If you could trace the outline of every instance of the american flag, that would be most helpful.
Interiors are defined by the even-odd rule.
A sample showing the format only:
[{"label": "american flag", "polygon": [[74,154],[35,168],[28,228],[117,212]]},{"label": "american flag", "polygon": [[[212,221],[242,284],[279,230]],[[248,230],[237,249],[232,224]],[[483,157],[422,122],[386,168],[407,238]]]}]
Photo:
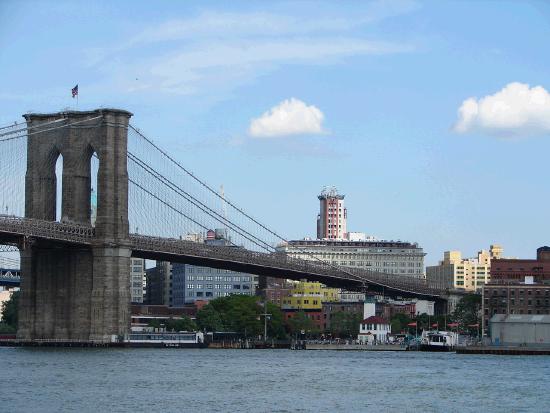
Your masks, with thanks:
[{"label": "american flag", "polygon": [[73,88],[72,89],[72,96],[74,99],[77,95],[78,97],[78,84]]}]

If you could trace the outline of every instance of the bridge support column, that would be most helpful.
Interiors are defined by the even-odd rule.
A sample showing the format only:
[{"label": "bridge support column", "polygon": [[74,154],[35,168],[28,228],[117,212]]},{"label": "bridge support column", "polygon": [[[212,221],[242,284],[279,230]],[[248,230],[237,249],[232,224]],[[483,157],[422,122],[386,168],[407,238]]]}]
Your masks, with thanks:
[{"label": "bridge support column", "polygon": [[[91,192],[90,163],[93,152],[99,157],[97,218],[93,245],[68,246],[58,241],[45,240],[21,250],[21,299],[18,337],[23,340],[67,340],[111,342],[113,337],[126,338],[130,325],[130,260],[128,210],[127,132],[130,113],[122,110],[102,109],[88,112],[66,112],[50,114],[25,114],[28,127],[33,127],[33,134],[28,135],[25,195],[25,217],[55,222],[57,200],[55,166],[59,154],[63,156],[62,221],[90,226],[90,206]],[[45,127],[41,133],[40,125],[51,125],[53,120],[62,128]]]},{"label": "bridge support column", "polygon": [[84,249],[74,249],[66,250],[58,248],[35,247],[21,251],[21,271],[26,276],[22,276],[18,338],[24,340],[44,339],[66,341],[73,340],[88,341],[90,332],[90,310],[92,283],[92,260],[91,251]]},{"label": "bridge support column", "polygon": [[90,340],[96,342],[109,342],[115,339],[126,339],[130,326],[130,310],[129,306],[130,300],[130,263],[131,249],[125,248],[94,247],[93,252],[93,286],[91,302],[92,314]]},{"label": "bridge support column", "polygon": [[30,250],[30,247],[19,245],[21,273],[26,275],[21,277],[20,286],[19,311],[19,316],[17,336],[22,340],[31,340],[35,335],[34,326],[35,328],[35,313],[36,307],[35,303],[36,287],[36,273],[32,271],[34,267],[32,264],[33,255]]}]

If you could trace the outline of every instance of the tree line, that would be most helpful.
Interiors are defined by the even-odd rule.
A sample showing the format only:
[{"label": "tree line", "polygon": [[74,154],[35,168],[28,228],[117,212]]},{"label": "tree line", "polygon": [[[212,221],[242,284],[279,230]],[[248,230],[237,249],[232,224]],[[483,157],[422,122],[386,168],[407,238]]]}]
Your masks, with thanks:
[{"label": "tree line", "polygon": [[[189,316],[162,321],[163,326],[168,331],[205,331],[232,332],[243,337],[257,337],[264,334],[264,317],[267,317],[267,336],[276,339],[286,339],[305,332],[309,336],[318,336],[322,334],[329,334],[333,337],[348,338],[356,338],[363,313],[343,312],[332,313],[328,330],[322,331],[312,319],[303,311],[296,312],[291,319],[285,321],[283,312],[277,305],[268,302],[265,306],[256,296],[232,295],[214,299],[198,311],[194,321]],[[477,294],[468,294],[460,300],[452,314],[448,315],[430,316],[424,314],[413,317],[403,314],[395,314],[390,321],[392,333],[420,331],[437,327],[442,330],[448,328],[449,324],[456,325],[457,330],[475,335],[481,322],[481,296]],[[20,292],[16,290],[10,299],[3,304],[0,325],[0,334],[13,334],[17,331],[18,317],[18,303]],[[154,327],[161,327],[161,322],[155,320],[149,324]],[[416,322],[414,328],[409,325]]]}]

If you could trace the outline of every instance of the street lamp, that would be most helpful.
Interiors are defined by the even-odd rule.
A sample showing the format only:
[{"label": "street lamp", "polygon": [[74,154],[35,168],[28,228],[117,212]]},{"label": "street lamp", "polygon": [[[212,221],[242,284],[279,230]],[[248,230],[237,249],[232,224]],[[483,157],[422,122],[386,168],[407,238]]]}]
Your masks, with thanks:
[{"label": "street lamp", "polygon": [[272,314],[267,313],[265,309],[264,312],[264,313],[259,315],[264,317],[264,344],[268,343],[267,342],[267,324],[268,316],[269,318]]}]

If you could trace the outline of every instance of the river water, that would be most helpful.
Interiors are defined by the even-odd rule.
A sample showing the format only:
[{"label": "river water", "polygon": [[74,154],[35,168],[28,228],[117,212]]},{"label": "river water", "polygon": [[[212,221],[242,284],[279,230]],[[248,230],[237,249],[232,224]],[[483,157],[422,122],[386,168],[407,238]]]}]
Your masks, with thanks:
[{"label": "river water", "polygon": [[550,412],[550,356],[530,356],[458,355],[451,353],[323,351],[178,349],[52,349],[0,348],[0,412],[135,412],[139,411],[162,412],[242,411],[251,412],[307,412],[366,411],[441,412],[476,411]]}]

